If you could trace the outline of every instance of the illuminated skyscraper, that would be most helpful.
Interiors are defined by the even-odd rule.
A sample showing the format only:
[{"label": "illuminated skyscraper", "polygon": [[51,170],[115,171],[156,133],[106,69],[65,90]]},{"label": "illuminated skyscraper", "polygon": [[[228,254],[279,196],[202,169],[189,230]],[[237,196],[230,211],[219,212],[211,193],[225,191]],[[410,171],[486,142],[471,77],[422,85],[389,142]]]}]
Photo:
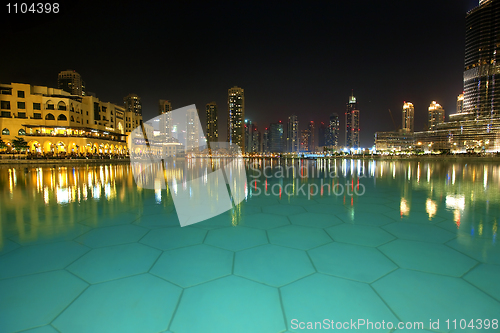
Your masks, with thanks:
[{"label": "illuminated skyscraper", "polygon": [[456,112],[457,114],[461,114],[463,112],[464,106],[464,95],[463,93],[459,95],[458,95],[457,99],[457,103]]},{"label": "illuminated skyscraper", "polygon": [[280,121],[279,123],[271,123],[269,129],[269,138],[270,152],[275,153],[279,153],[283,152],[284,138],[284,130],[283,125]]},{"label": "illuminated skyscraper", "polygon": [[247,119],[245,119],[245,146],[246,152],[250,153],[254,153],[259,151],[259,131],[258,133],[256,124],[251,121]]},{"label": "illuminated skyscraper", "polygon": [[288,117],[287,134],[287,151],[290,152],[298,152],[299,150],[299,132],[297,116],[296,115],[292,115]]},{"label": "illuminated skyscraper", "polygon": [[244,127],[244,90],[241,88],[235,86],[235,87],[228,89],[228,129],[227,133],[228,137],[228,142],[238,145],[243,153],[245,150]]},{"label": "illuminated skyscraper", "polygon": [[404,102],[402,113],[402,130],[406,132],[413,132],[414,130],[414,107],[412,103],[410,102]]},{"label": "illuminated skyscraper", "polygon": [[467,13],[466,19],[465,42],[464,87],[464,112],[471,114],[476,118],[496,117],[500,117],[500,65],[496,62],[500,54],[499,46],[500,42],[500,0],[481,0],[478,6]]},{"label": "illuminated skyscraper", "polygon": [[316,143],[315,139],[316,133],[314,121],[310,121],[309,125],[308,126],[309,135],[308,140],[308,151],[310,152],[314,152],[316,149]]},{"label": "illuminated skyscraper", "polygon": [[445,112],[441,105],[439,104],[435,101],[433,101],[430,105],[428,109],[428,124],[429,130],[433,129],[436,125],[444,122],[445,116]]},{"label": "illuminated skyscraper", "polygon": [[322,147],[326,146],[326,143],[328,134],[327,130],[327,126],[324,122],[320,122],[318,126],[318,144],[316,144],[320,147]]},{"label": "illuminated skyscraper", "polygon": [[186,153],[195,152],[199,152],[200,140],[200,135],[198,126],[199,122],[198,113],[196,109],[188,109],[186,116]]},{"label": "illuminated skyscraper", "polygon": [[172,107],[170,101],[160,99],[159,102],[159,115],[166,114],[165,117],[161,117],[160,120],[160,126],[159,124],[160,133],[164,133],[165,137],[163,141],[168,142],[172,137],[172,117],[170,114],[171,110],[172,112]]},{"label": "illuminated skyscraper", "polygon": [[131,130],[136,127],[142,125],[142,106],[140,97],[135,94],[128,94],[124,99],[124,104],[125,110],[131,114],[130,119],[126,119],[127,124]]},{"label": "illuminated skyscraper", "polygon": [[65,71],[61,71],[58,75],[58,89],[61,89],[73,95],[85,96],[85,83],[81,78],[80,74],[73,70],[67,70]]},{"label": "illuminated skyscraper", "polygon": [[310,131],[306,129],[306,130],[301,131],[300,146],[300,151],[303,152],[309,152],[309,147]]},{"label": "illuminated skyscraper", "polygon": [[349,98],[349,102],[347,103],[347,107],[345,115],[346,125],[345,142],[346,148],[359,148],[359,111],[357,106],[356,97],[352,94]]},{"label": "illuminated skyscraper", "polygon": [[332,113],[330,116],[328,130],[327,128],[326,141],[326,146],[338,146],[338,141],[340,128],[339,117],[337,113]]},{"label": "illuminated skyscraper", "polygon": [[206,104],[206,114],[207,124],[206,128],[207,132],[207,141],[210,145],[211,142],[218,142],[218,121],[217,106],[215,102],[211,102],[211,103]]}]

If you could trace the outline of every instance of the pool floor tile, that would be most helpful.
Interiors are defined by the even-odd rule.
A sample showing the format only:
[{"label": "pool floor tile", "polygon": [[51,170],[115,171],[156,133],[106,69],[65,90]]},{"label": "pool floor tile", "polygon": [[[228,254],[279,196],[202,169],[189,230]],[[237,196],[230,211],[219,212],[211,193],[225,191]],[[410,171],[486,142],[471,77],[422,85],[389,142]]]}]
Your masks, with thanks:
[{"label": "pool floor tile", "polygon": [[444,243],[456,237],[454,233],[444,230],[443,229],[433,225],[418,224],[414,223],[395,222],[395,223],[390,224],[382,226],[382,228],[394,235],[400,239],[412,240],[417,241],[427,242]]},{"label": "pool floor tile", "polygon": [[468,281],[480,289],[486,292],[493,297],[500,301],[500,283],[497,282],[500,277],[500,266],[494,265],[481,264],[476,267],[466,275],[465,274],[464,279]]},{"label": "pool floor tile", "polygon": [[230,227],[212,230],[209,231],[204,243],[232,251],[237,251],[268,243],[265,231],[257,229],[240,226],[236,226],[234,227]]},{"label": "pool floor tile", "polygon": [[167,329],[180,296],[182,289],[164,280],[149,274],[144,274],[93,285],[86,290],[51,324],[61,332],[82,333],[94,332],[147,333],[157,333]]},{"label": "pool floor tile", "polygon": [[234,253],[229,251],[203,244],[165,251],[160,257],[151,269],[150,273],[185,288],[231,274],[233,265],[233,259]]},{"label": "pool floor tile", "polygon": [[347,212],[341,213],[336,214],[336,216],[346,223],[365,225],[378,226],[389,224],[394,222],[394,220],[385,215],[379,213],[359,212],[351,209]]},{"label": "pool floor tile", "polygon": [[379,249],[392,260],[397,263],[400,267],[404,268],[445,275],[460,277],[477,264],[477,262],[469,257],[442,244],[420,242],[405,240],[397,240],[390,243],[380,246]]},{"label": "pool floor tile", "polygon": [[45,244],[25,246],[16,249],[0,257],[0,279],[50,271],[64,268],[70,264],[90,250],[91,249],[72,241],[68,242],[60,242]]},{"label": "pool floor tile", "polygon": [[362,225],[356,225],[345,223],[344,224],[328,228],[326,230],[335,241],[366,246],[376,247],[395,239],[395,237],[378,227]]},{"label": "pool floor tile", "polygon": [[268,333],[275,333],[284,331],[285,327],[278,290],[240,277],[230,276],[185,289],[171,326],[170,330],[176,333],[191,333],[195,332],[214,333],[253,333],[257,332]]},{"label": "pool floor tile", "polygon": [[446,243],[450,247],[475,259],[483,263],[493,264],[500,265],[500,245],[492,239],[484,239],[474,238],[470,236],[462,235],[457,235],[457,238],[450,241]]},{"label": "pool floor tile", "polygon": [[244,226],[262,229],[266,229],[265,230],[287,225],[290,225],[290,220],[286,216],[282,216],[264,213],[257,213],[259,214],[254,214],[250,216],[247,216],[242,220],[241,225]]},{"label": "pool floor tile", "polygon": [[[439,319],[440,323],[440,331],[445,332],[452,331],[444,326],[447,319],[465,319],[468,323],[471,319],[486,318],[497,318],[500,311],[500,303],[460,278],[451,277],[403,269],[400,269],[371,284],[386,303],[402,321],[420,321],[425,324],[425,328],[429,328],[429,320],[435,321]],[[462,330],[456,330],[456,332],[478,332],[469,328]]]},{"label": "pool floor tile", "polygon": [[308,251],[314,265],[319,272],[358,281],[370,283],[392,271],[399,268],[378,250],[371,247],[334,242]]},{"label": "pool floor tile", "polygon": [[170,213],[158,214],[151,214],[143,215],[133,222],[133,225],[137,225],[143,227],[151,228],[172,227],[179,227],[180,223],[177,216],[175,212],[168,212]]},{"label": "pool floor tile", "polygon": [[271,205],[262,207],[262,211],[265,213],[274,214],[278,215],[289,216],[302,213],[305,213],[306,211],[302,206],[298,205],[287,205],[280,204],[276,205]]},{"label": "pool floor tile", "polygon": [[295,225],[299,225],[309,227],[321,228],[325,228],[336,225],[345,223],[334,215],[319,213],[307,212],[309,213],[303,213],[289,216],[291,223]]},{"label": "pool floor tile", "polygon": [[[368,284],[320,274],[315,274],[280,288],[288,329],[294,332],[315,331],[321,330],[302,330],[297,327],[298,322],[322,322],[325,318],[337,322],[348,322],[362,318],[367,319],[373,322],[386,321],[397,322],[398,320]],[[376,330],[380,332],[389,332],[389,330]],[[332,329],[327,327],[324,331]],[[294,325],[293,319],[297,320]]]},{"label": "pool floor tile", "polygon": [[207,233],[207,231],[198,228],[180,227],[167,227],[169,228],[153,229],[140,240],[141,243],[163,250],[167,250],[187,246],[194,245],[202,243]]},{"label": "pool floor tile", "polygon": [[259,282],[272,286],[278,287],[294,281],[298,279],[316,272],[315,271],[305,251],[288,248],[270,244],[268,244],[237,252],[235,257],[234,274]]},{"label": "pool floor tile", "polygon": [[58,333],[58,331],[51,326],[47,325],[47,326],[40,327],[32,329],[26,330],[27,331],[22,331],[22,333]]},{"label": "pool floor tile", "polygon": [[93,248],[137,242],[141,238],[150,230],[134,225],[121,225],[119,226],[103,227],[94,229],[79,237],[75,241],[87,246]]},{"label": "pool floor tile", "polygon": [[2,332],[12,332],[29,329],[48,324],[76,298],[84,290],[88,287],[88,284],[71,274],[63,270],[55,271],[2,280],[0,282],[0,326]]},{"label": "pool floor tile", "polygon": [[98,283],[115,279],[143,273],[149,270],[160,255],[162,251],[140,244],[135,243],[129,244],[110,246],[91,250],[68,267],[67,269],[84,280],[90,283]]},{"label": "pool floor tile", "polygon": [[333,241],[323,229],[312,228],[294,225],[290,225],[269,230],[268,233],[270,243],[303,250],[307,250],[324,244],[330,243]]}]

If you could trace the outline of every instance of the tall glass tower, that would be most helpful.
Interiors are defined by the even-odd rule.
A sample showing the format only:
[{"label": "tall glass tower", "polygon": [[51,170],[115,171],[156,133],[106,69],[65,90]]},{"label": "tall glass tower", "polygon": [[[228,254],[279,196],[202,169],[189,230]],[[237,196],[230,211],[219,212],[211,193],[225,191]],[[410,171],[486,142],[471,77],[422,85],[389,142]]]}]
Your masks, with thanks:
[{"label": "tall glass tower", "polygon": [[347,148],[359,148],[359,111],[357,106],[356,97],[352,94],[349,98],[349,102],[347,103],[347,107],[345,115],[346,127],[345,140],[345,144]]},{"label": "tall glass tower", "polygon": [[326,145],[329,146],[338,146],[339,132],[340,128],[339,117],[337,113],[332,113],[329,118],[329,123],[327,135]]},{"label": "tall glass tower", "polygon": [[206,104],[207,129],[207,140],[209,144],[212,142],[217,142],[218,140],[218,121],[217,106],[215,102],[211,102],[211,103]]},{"label": "tall glass tower", "polygon": [[287,134],[287,151],[290,152],[298,152],[299,150],[299,132],[297,116],[296,115],[292,115],[288,117]]},{"label": "tall glass tower", "polygon": [[500,52],[500,0],[481,0],[478,6],[467,13],[466,18],[465,45],[464,84],[464,112],[475,118],[487,118],[498,117],[500,112],[500,64],[496,62]]},{"label": "tall glass tower", "polygon": [[402,130],[406,132],[413,132],[414,130],[414,105],[410,102],[404,102],[402,113]]},{"label": "tall glass tower", "polygon": [[244,118],[245,120],[244,111],[244,89],[235,86],[235,87],[228,89],[228,130],[227,132],[228,142],[238,145],[241,149],[242,152],[245,152]]}]

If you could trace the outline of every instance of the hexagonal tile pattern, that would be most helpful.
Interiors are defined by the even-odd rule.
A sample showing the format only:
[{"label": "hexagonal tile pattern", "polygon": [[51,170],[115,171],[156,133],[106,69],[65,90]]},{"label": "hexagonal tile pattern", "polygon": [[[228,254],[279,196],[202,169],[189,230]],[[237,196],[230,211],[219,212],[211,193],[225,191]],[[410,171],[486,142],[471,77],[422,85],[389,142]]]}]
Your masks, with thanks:
[{"label": "hexagonal tile pattern", "polygon": [[140,217],[140,213],[133,211],[135,212],[120,213],[116,214],[96,215],[93,216],[80,221],[80,223],[91,227],[100,227],[116,225],[129,224],[135,221]]},{"label": "hexagonal tile pattern", "polygon": [[345,278],[363,282],[372,282],[377,279],[398,268],[398,267],[380,252],[374,248],[356,245],[335,242],[308,251],[314,265],[319,272]]},{"label": "hexagonal tile pattern", "polygon": [[262,207],[263,212],[265,213],[281,215],[288,216],[292,215],[306,212],[306,211],[302,206],[292,205],[285,205],[279,204],[277,205],[271,205]]},{"label": "hexagonal tile pattern", "polygon": [[270,243],[299,249],[306,250],[325,244],[332,242],[332,239],[328,236],[324,230],[294,225],[272,229],[268,231]]},{"label": "hexagonal tile pattern", "polygon": [[446,243],[450,247],[475,259],[483,263],[493,264],[500,265],[500,246],[491,239],[481,239],[473,237],[469,235],[463,235],[459,234],[456,239],[454,239]]},{"label": "hexagonal tile pattern", "polygon": [[[403,269],[399,269],[375,282],[372,286],[402,321],[420,321],[425,324],[425,328],[429,329],[429,319],[435,321],[439,319],[441,325],[445,325],[447,319],[457,318],[464,319],[468,322],[472,319],[483,318],[497,318],[500,311],[500,303],[470,284],[459,278]],[[456,332],[478,332],[474,330],[466,329],[464,330],[456,330]],[[440,326],[440,330],[449,331],[445,327]]]},{"label": "hexagonal tile pattern", "polygon": [[56,331],[52,326],[42,326],[44,327],[40,327],[24,331],[21,333],[58,333],[57,329]]},{"label": "hexagonal tile pattern", "polygon": [[378,227],[362,225],[356,225],[344,223],[344,224],[328,228],[326,230],[335,241],[360,245],[375,247],[395,239],[395,237]]},{"label": "hexagonal tile pattern", "polygon": [[396,240],[396,241],[383,245],[379,249],[401,267],[411,269],[440,274],[459,277],[476,265],[476,261],[442,244],[428,243],[404,240]]},{"label": "hexagonal tile pattern", "polygon": [[[298,332],[305,331],[298,328],[299,322],[323,322],[324,319],[330,319],[336,322],[350,322],[357,319],[354,314],[362,313],[363,318],[375,322],[385,321],[398,322],[397,319],[372,289],[366,284],[325,275],[321,274],[314,274],[281,288],[282,301],[286,317],[288,320],[287,324],[288,328],[294,332]],[[324,327],[325,330],[330,330],[331,328]],[[294,323],[293,319],[297,319]]]},{"label": "hexagonal tile pattern", "polygon": [[20,247],[20,245],[8,239],[0,239],[0,256],[9,252]]},{"label": "hexagonal tile pattern", "polygon": [[71,272],[85,280],[91,283],[98,283],[115,279],[147,272],[160,255],[160,251],[141,244],[133,243],[132,244],[116,245],[92,250],[76,261],[67,268]]},{"label": "hexagonal tile pattern", "polygon": [[[203,332],[208,333],[232,333],[279,332],[284,331],[285,327],[278,290],[240,277],[230,276],[189,288],[185,290],[171,325],[170,330],[177,333]],[[196,320],[193,320],[193,314],[196,314]]]},{"label": "hexagonal tile pattern", "polygon": [[135,225],[118,225],[120,226],[103,227],[94,229],[74,240],[92,248],[136,242],[144,236],[149,230]]},{"label": "hexagonal tile pattern", "polygon": [[88,247],[69,241],[71,242],[61,242],[27,246],[16,249],[0,257],[0,278],[5,278],[31,274],[50,271],[64,268],[90,250]]},{"label": "hexagonal tile pattern", "polygon": [[297,215],[288,216],[292,224],[297,225],[305,226],[307,227],[324,228],[344,223],[344,222],[335,216],[328,214],[308,212],[309,213],[295,214]]},{"label": "hexagonal tile pattern", "polygon": [[426,242],[444,243],[455,237],[454,234],[441,228],[431,225],[411,223],[405,223],[397,222],[382,226],[382,228],[399,238],[402,239]]},{"label": "hexagonal tile pattern", "polygon": [[159,332],[167,329],[181,293],[181,288],[177,287],[166,281],[148,274],[141,275],[120,279],[91,286],[66,309],[52,324],[56,328],[62,332],[86,333],[91,332],[121,332],[125,333],[146,332]]},{"label": "hexagonal tile pattern", "polygon": [[330,214],[339,214],[345,212],[345,209],[343,205],[337,204],[330,204],[318,203],[320,204],[303,207],[309,212],[315,213]]},{"label": "hexagonal tile pattern", "polygon": [[153,229],[139,241],[141,243],[163,250],[167,250],[192,245],[201,244],[206,236],[207,231],[195,228],[183,227],[168,227],[170,228]]},{"label": "hexagonal tile pattern", "polygon": [[11,332],[28,329],[48,324],[76,298],[81,292],[87,288],[88,284],[69,273],[63,270],[42,273],[10,279],[0,281],[0,318],[1,328],[2,332]]},{"label": "hexagonal tile pattern", "polygon": [[389,217],[395,221],[414,223],[435,224],[444,221],[444,218],[437,216],[430,217],[428,213],[419,211],[412,211],[407,215],[401,215],[400,211],[387,212],[383,214]]},{"label": "hexagonal tile pattern", "polygon": [[165,251],[149,272],[182,287],[188,287],[231,274],[233,263],[233,252],[203,244]]},{"label": "hexagonal tile pattern", "polygon": [[180,223],[177,216],[175,212],[168,212],[160,214],[144,214],[132,223],[136,225],[149,228],[174,227],[179,227]]},{"label": "hexagonal tile pattern", "polygon": [[33,228],[27,232],[23,233],[22,236],[18,234],[13,235],[9,238],[22,245],[29,245],[44,244],[62,241],[69,241],[73,240],[77,237],[88,232],[92,228],[78,223],[66,225],[63,222],[62,225],[37,227]]},{"label": "hexagonal tile pattern", "polygon": [[315,271],[307,255],[304,251],[268,244],[237,252],[235,257],[234,274],[238,275],[272,286],[279,287],[315,272]]},{"label": "hexagonal tile pattern", "polygon": [[481,264],[476,267],[466,275],[465,274],[464,279],[468,281],[480,289],[486,292],[493,297],[500,301],[500,284],[493,281],[497,281],[500,276],[500,266],[494,265]]},{"label": "hexagonal tile pattern", "polygon": [[235,227],[231,227],[213,230],[209,231],[204,243],[232,251],[236,251],[268,243],[265,231],[246,227],[237,226]]},{"label": "hexagonal tile pattern", "polygon": [[243,226],[251,227],[255,228],[264,229],[270,229],[282,226],[289,225],[291,221],[285,216],[279,216],[271,214],[262,213],[258,213],[250,216],[245,217],[241,224]]},{"label": "hexagonal tile pattern", "polygon": [[365,225],[379,226],[395,222],[394,220],[385,215],[376,213],[360,212],[351,209],[348,212],[336,214],[336,216],[346,223]]}]

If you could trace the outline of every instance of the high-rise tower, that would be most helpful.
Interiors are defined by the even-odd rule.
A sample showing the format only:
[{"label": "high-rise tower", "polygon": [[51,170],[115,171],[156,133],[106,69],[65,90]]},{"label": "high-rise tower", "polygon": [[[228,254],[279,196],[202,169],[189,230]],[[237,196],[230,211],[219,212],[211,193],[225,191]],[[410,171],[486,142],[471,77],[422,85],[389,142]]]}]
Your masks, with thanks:
[{"label": "high-rise tower", "polygon": [[467,13],[466,18],[465,43],[464,84],[464,112],[471,114],[474,118],[497,117],[500,115],[500,64],[496,62],[500,54],[500,0],[481,0],[478,6]]},{"label": "high-rise tower", "polygon": [[228,129],[227,134],[228,138],[228,142],[238,145],[241,149],[242,152],[245,152],[244,119],[244,89],[235,86],[235,87],[228,89]]},{"label": "high-rise tower", "polygon": [[161,135],[164,135],[163,142],[169,142],[172,137],[172,130],[173,122],[172,117],[170,113],[172,110],[172,106],[170,102],[171,101],[159,99],[159,115],[164,115],[166,116],[160,118],[160,122],[159,127]]},{"label": "high-rise tower", "polygon": [[330,116],[329,121],[329,125],[327,131],[327,136],[326,145],[329,146],[338,146],[339,132],[340,128],[339,117],[337,113],[332,113]]},{"label": "high-rise tower", "polygon": [[70,93],[73,95],[85,96],[85,83],[81,78],[80,74],[73,70],[67,70],[65,71],[61,71],[58,75],[58,88]]},{"label": "high-rise tower", "polygon": [[309,135],[308,144],[308,150],[309,152],[313,152],[316,151],[316,143],[315,139],[316,135],[316,131],[314,121],[310,121],[309,125],[308,126]]},{"label": "high-rise tower", "polygon": [[206,104],[206,115],[207,127],[206,125],[207,133],[207,141],[210,145],[211,142],[217,142],[218,140],[218,121],[217,106],[215,102],[211,102],[211,103]]},{"label": "high-rise tower", "polygon": [[439,104],[435,101],[433,101],[430,105],[428,109],[428,124],[429,130],[432,130],[436,125],[444,122],[445,116],[445,112],[441,105]]},{"label": "high-rise tower", "polygon": [[297,116],[296,115],[292,115],[288,117],[287,134],[287,151],[290,152],[298,152],[299,150],[299,132]]},{"label": "high-rise tower", "polygon": [[345,144],[347,148],[359,148],[359,111],[357,105],[356,97],[352,94],[349,98],[349,102],[347,103],[347,107],[345,115],[346,123]]},{"label": "high-rise tower", "polygon": [[402,130],[406,132],[413,132],[414,130],[414,107],[412,103],[410,102],[404,102],[402,113]]}]

